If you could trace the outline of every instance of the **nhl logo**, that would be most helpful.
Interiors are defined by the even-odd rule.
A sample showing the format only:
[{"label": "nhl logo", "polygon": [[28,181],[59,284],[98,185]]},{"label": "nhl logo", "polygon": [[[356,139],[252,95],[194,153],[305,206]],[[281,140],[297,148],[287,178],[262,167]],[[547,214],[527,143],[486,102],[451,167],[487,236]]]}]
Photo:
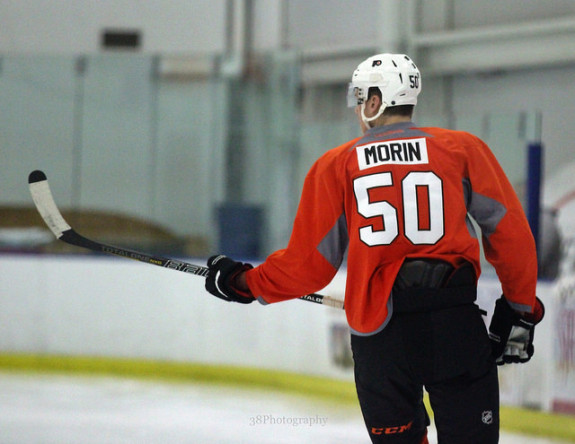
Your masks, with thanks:
[{"label": "nhl logo", "polygon": [[488,425],[493,423],[493,414],[491,410],[487,410],[482,413],[482,421],[483,423]]}]

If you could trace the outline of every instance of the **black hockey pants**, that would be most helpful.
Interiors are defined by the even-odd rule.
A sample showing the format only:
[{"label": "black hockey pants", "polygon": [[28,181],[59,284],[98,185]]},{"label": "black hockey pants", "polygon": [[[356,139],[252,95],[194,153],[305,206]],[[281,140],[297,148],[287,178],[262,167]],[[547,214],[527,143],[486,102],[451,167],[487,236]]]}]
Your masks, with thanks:
[{"label": "black hockey pants", "polygon": [[371,336],[352,335],[352,347],[355,364],[355,378],[358,397],[369,435],[373,443],[419,444],[425,434],[428,419],[423,402],[423,387],[428,393],[440,444],[496,444],[499,437],[499,391],[496,365],[491,355],[491,349],[485,325],[478,307],[474,304],[476,288],[463,281],[432,283],[441,287],[394,288],[393,296],[394,312],[388,325],[380,332]]}]

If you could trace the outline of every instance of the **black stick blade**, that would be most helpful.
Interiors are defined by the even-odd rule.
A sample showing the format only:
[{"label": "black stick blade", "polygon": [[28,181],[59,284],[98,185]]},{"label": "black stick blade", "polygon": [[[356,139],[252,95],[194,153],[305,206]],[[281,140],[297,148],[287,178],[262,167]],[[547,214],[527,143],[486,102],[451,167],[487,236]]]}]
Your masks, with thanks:
[{"label": "black stick blade", "polygon": [[35,170],[29,174],[28,183],[30,184],[39,182],[47,180],[47,178],[44,172],[40,170]]}]

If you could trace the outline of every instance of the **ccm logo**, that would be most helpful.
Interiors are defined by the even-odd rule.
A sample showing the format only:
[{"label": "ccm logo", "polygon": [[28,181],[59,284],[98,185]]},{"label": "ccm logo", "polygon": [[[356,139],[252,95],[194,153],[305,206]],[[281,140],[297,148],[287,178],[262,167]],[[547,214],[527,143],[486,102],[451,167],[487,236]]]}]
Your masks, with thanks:
[{"label": "ccm logo", "polygon": [[406,431],[411,429],[413,422],[413,420],[407,424],[399,426],[387,427],[371,427],[371,434],[376,435],[386,435],[403,433]]}]

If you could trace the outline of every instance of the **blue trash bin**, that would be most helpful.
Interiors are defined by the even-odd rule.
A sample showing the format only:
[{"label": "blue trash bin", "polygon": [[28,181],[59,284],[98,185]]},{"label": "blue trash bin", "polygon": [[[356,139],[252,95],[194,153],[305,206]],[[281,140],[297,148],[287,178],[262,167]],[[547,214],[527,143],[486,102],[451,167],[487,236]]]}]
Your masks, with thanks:
[{"label": "blue trash bin", "polygon": [[227,203],[217,207],[218,232],[218,252],[237,259],[256,259],[260,257],[261,253],[261,246],[263,219],[263,208],[255,205]]}]

